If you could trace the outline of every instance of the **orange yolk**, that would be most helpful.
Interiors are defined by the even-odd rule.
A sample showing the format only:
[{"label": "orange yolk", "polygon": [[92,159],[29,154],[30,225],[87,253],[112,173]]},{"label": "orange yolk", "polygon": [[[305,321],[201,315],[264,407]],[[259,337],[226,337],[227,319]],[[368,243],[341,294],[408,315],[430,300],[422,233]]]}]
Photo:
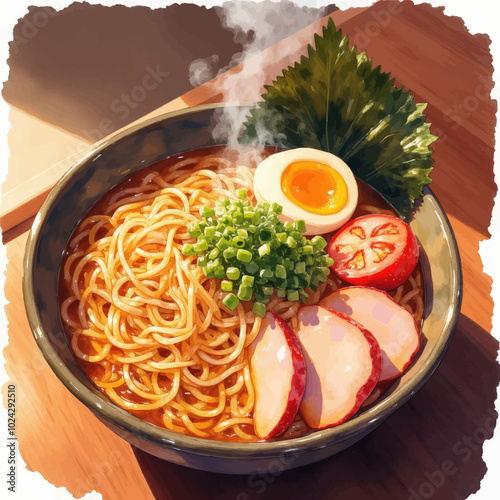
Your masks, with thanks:
[{"label": "orange yolk", "polygon": [[346,184],[342,176],[334,169],[324,164],[312,161],[298,161],[287,166],[283,172],[281,179],[281,183],[282,191],[289,200],[297,206],[311,213],[324,215],[328,215],[337,213],[346,205],[348,197],[348,192]]}]

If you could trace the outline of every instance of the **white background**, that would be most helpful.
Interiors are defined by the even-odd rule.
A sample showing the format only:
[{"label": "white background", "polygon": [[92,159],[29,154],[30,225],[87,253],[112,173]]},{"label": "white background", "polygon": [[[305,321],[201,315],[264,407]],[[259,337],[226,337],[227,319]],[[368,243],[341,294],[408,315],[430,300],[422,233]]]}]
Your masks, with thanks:
[{"label": "white background", "polygon": [[[445,14],[460,16],[471,33],[487,33],[492,40],[491,50],[494,58],[494,65],[498,66],[499,60],[500,31],[498,27],[498,10],[493,7],[498,3],[491,0],[427,0],[432,6],[445,6]],[[6,479],[4,475],[6,460],[6,449],[3,437],[7,428],[6,412],[2,410],[0,420],[0,492],[1,498],[38,499],[69,499],[74,498],[63,488],[56,488],[45,480],[39,473],[28,472],[22,459],[18,455],[18,493],[13,494],[6,491]],[[68,0],[32,0],[3,0],[0,17],[0,78],[3,83],[8,77],[8,42],[12,40],[12,33],[17,20],[27,14],[28,5],[51,6],[59,10],[70,4]],[[470,498],[487,500],[499,498],[500,480],[498,472],[500,468],[500,433],[497,423],[496,436],[484,444],[483,454],[488,470],[479,491]],[[500,267],[497,254],[500,247],[500,209],[497,201],[494,209],[490,232],[493,238],[480,244],[480,254],[482,258],[485,272],[494,277],[493,290],[493,298],[500,297]],[[9,128],[8,114],[9,106],[0,99],[0,181],[4,177],[7,167],[9,153],[7,145],[7,132]],[[154,8],[159,8],[176,2],[170,1],[144,1],[122,0],[118,3],[128,6],[145,5]],[[341,9],[357,6],[369,6],[375,2],[368,0],[338,0],[334,3]],[[7,323],[3,306],[0,311],[0,349],[7,344]],[[499,310],[498,305],[494,308],[493,335],[500,340],[500,329]],[[0,287],[3,291],[5,277],[3,271],[5,264],[5,248],[0,245],[0,261],[2,270],[0,274]],[[328,5],[329,1],[295,0],[296,4],[317,7]],[[7,381],[3,357],[0,356],[0,386]],[[190,2],[209,7],[223,3],[215,0],[203,1],[191,0]],[[116,2],[88,0],[90,4],[97,4],[112,6]],[[499,172],[499,155],[497,150],[495,156],[495,170],[497,181]],[[84,499],[95,499],[102,498],[100,494],[94,492],[86,495]],[[492,96],[498,102],[500,93],[497,86],[493,89]],[[0,300],[3,305],[5,300],[2,293]],[[414,0],[414,3],[425,3],[420,0]],[[493,78],[498,76],[498,67]],[[497,143],[499,137],[497,125]],[[495,408],[499,411],[498,402]]]}]

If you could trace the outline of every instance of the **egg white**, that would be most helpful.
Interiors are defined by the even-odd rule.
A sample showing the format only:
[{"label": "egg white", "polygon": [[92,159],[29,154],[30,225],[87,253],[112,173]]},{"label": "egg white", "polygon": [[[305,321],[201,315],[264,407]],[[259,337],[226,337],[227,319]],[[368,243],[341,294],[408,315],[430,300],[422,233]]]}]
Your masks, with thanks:
[{"label": "egg white", "polygon": [[[310,148],[299,148],[281,152],[270,156],[260,163],[256,169],[253,184],[254,192],[257,200],[261,202],[278,203],[283,207],[283,211],[279,218],[283,221],[305,220],[306,225],[306,235],[327,233],[340,227],[352,217],[358,201],[358,190],[356,180],[352,172],[345,162],[331,153]],[[281,179],[284,171],[288,165],[298,161],[309,161],[318,162],[328,166],[337,171],[345,181],[347,189],[347,203],[337,214],[323,215],[311,213],[294,204],[283,192],[281,185]]]}]

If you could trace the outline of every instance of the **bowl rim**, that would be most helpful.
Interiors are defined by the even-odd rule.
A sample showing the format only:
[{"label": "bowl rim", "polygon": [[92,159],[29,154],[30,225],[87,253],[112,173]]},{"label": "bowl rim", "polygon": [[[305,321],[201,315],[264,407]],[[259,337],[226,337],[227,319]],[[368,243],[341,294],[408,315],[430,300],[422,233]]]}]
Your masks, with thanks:
[{"label": "bowl rim", "polygon": [[23,265],[23,293],[26,312],[31,330],[37,344],[52,370],[76,398],[96,415],[121,429],[154,445],[194,454],[226,458],[269,458],[279,456],[286,452],[298,452],[323,448],[332,444],[347,440],[365,432],[367,428],[374,428],[403,404],[421,388],[434,372],[446,353],[459,317],[462,298],[462,271],[457,242],[448,219],[440,203],[428,187],[424,191],[424,196],[429,197],[444,228],[444,235],[449,245],[451,257],[451,287],[454,291],[445,324],[435,346],[422,366],[404,386],[396,388],[391,394],[365,411],[339,426],[314,431],[304,436],[277,441],[242,442],[219,441],[189,436],[165,429],[145,421],[118,407],[103,395],[99,396],[81,382],[68,368],[58,354],[46,335],[35,303],[33,273],[34,260],[41,238],[41,230],[61,191],[73,177],[103,150],[133,133],[170,119],[231,106],[252,108],[257,104],[253,102],[228,102],[202,105],[160,114],[143,122],[132,124],[95,147],[71,167],[54,186],[36,216],[28,236]]}]

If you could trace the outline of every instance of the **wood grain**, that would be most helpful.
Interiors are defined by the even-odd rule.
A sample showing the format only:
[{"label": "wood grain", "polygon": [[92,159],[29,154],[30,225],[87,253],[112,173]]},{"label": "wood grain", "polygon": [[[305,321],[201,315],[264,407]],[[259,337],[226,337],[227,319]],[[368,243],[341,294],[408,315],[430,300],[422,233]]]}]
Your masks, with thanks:
[{"label": "wood grain", "polygon": [[[74,164],[86,155],[94,148],[111,139],[123,130],[122,128],[93,144],[82,138],[77,138],[71,133],[66,134],[61,142],[64,146],[64,150],[71,153],[54,164],[47,168],[43,163],[30,170],[31,176],[25,174],[25,180],[2,194],[2,203],[0,209],[0,226],[3,232],[10,231],[37,213],[43,202],[54,185]],[[188,107],[181,98],[177,98],[128,125],[130,126],[161,114]],[[50,141],[55,128],[51,124],[48,128],[43,130],[44,138]],[[9,168],[22,168],[19,164],[19,157],[17,161],[9,161]],[[29,122],[25,119],[23,130],[27,124],[33,129],[33,120],[38,122],[38,118],[32,118]],[[16,154],[16,150],[13,146],[10,135],[9,142],[12,156]],[[31,157],[32,161],[39,161],[36,154],[32,152]],[[30,166],[25,158],[25,165]],[[37,133],[41,132],[38,127]]]},{"label": "wood grain", "polygon": [[[9,264],[6,290],[10,340],[5,352],[9,377],[17,384],[20,396],[19,441],[21,454],[31,470],[37,470],[56,486],[65,485],[75,497],[95,489],[107,500],[196,498],[201,499],[334,498],[338,500],[391,499],[423,498],[430,490],[439,500],[464,499],[478,489],[486,468],[482,459],[482,443],[491,436],[496,417],[494,406],[499,375],[496,359],[498,344],[490,335],[492,304],[490,296],[491,279],[483,273],[478,250],[479,241],[487,238],[495,187],[492,170],[493,136],[496,105],[489,97],[492,70],[488,39],[483,35],[472,36],[465,29],[461,20],[444,16],[442,10],[406,2],[398,7],[384,1],[369,8],[334,13],[333,17],[344,32],[400,83],[415,92],[418,100],[428,102],[429,118],[441,138],[435,145],[434,190],[448,214],[459,244],[464,274],[464,296],[462,312],[449,352],[433,377],[409,402],[366,438],[341,454],[313,465],[289,472],[267,471],[255,476],[224,476],[192,470],[167,463],[132,448],[108,430],[62,386],[43,359],[32,338],[22,306],[21,281],[21,262],[26,233],[12,238],[7,245]],[[262,54],[263,75],[245,86],[241,99],[257,99],[263,82],[271,82],[285,62],[292,63],[305,49],[305,45],[327,20],[323,20]],[[178,99],[174,106],[192,105],[221,99],[220,81],[216,80]],[[223,77],[226,86],[236,82],[241,69],[236,68]]]},{"label": "wood grain", "polygon": [[7,362],[6,369],[10,380],[16,384],[18,397],[17,420],[17,434],[20,452],[29,469],[40,472],[44,477],[56,486],[66,486],[74,496],[80,497],[93,489],[114,492],[115,498],[155,498],[147,493],[149,489],[137,464],[130,446],[124,441],[106,428],[88,409],[75,398],[70,396],[67,390],[51,370],[39,350],[31,333],[23,307],[22,292],[22,258],[27,237],[27,232],[7,244],[8,274],[5,291],[7,301],[6,312],[9,322],[9,345],[2,351]]}]

